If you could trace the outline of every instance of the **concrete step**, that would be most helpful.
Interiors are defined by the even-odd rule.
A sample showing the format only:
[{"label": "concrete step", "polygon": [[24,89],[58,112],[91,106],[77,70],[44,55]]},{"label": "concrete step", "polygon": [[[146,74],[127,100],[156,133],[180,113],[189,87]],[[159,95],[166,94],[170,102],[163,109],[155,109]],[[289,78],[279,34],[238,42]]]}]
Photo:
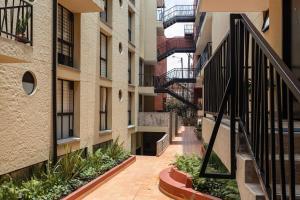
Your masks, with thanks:
[{"label": "concrete step", "polygon": [[[241,200],[263,200],[265,199],[263,191],[258,179],[253,163],[252,159],[251,161],[251,156],[247,154],[237,154],[237,176],[236,178],[241,196]],[[278,194],[276,199],[280,200],[281,195],[280,194],[281,189],[280,180],[280,171],[277,171],[277,194]],[[300,200],[300,183],[299,178],[296,178],[296,200]],[[297,172],[296,177],[300,177],[300,164],[300,157],[298,154],[296,157],[296,168]],[[288,170],[285,170],[287,179],[286,181],[289,181],[289,177]],[[287,184],[286,186],[287,196],[289,196],[289,189]],[[276,161],[277,169],[279,169],[279,160]],[[287,155],[286,157],[285,155],[286,163],[285,162],[287,168],[288,162]],[[279,159],[278,155],[276,159]]]},{"label": "concrete step", "polygon": [[244,200],[265,200],[264,194],[262,189],[259,183],[256,172],[253,165],[253,161],[252,161],[250,156],[246,154],[237,154],[237,174],[236,178],[238,185],[240,193],[241,199]]},{"label": "concrete step", "polygon": [[[281,175],[280,172],[280,162],[279,155],[276,155],[276,183],[280,184],[281,183],[280,180]],[[284,156],[285,160],[285,172],[286,182],[288,183],[290,179],[290,171],[288,169],[290,162],[289,164],[289,159],[288,155],[286,155]],[[295,159],[296,177],[300,177],[300,155],[295,155]],[[300,186],[300,178],[296,178],[296,184],[299,184]],[[270,173],[270,177],[272,178],[271,174],[271,170]],[[271,159],[270,161],[270,167],[271,165]]]}]

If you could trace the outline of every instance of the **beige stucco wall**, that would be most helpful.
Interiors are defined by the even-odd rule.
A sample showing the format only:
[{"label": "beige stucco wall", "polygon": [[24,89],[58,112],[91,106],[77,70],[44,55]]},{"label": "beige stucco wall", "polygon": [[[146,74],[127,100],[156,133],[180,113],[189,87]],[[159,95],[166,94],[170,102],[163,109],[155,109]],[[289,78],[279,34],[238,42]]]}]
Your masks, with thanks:
[{"label": "beige stucco wall", "polygon": [[141,50],[141,54],[147,64],[156,64],[157,60],[157,50],[156,45],[157,37],[156,26],[157,28],[156,17],[157,1],[153,0],[149,0],[151,1],[140,1],[141,3],[140,8],[141,6],[141,17],[140,15],[141,21],[140,30],[141,36],[140,40]]},{"label": "beige stucco wall", "polygon": [[[52,14],[52,1],[48,0],[39,0],[34,5],[33,19],[34,23],[33,47],[23,47],[27,53],[32,54],[30,59],[31,63],[13,64],[0,64],[0,142],[0,174],[4,174],[48,159],[50,154],[49,148],[51,143],[51,70],[52,40],[51,34]],[[30,96],[26,95],[22,87],[22,79],[23,75],[26,71],[30,71],[35,75],[37,83],[36,91]],[[19,55],[18,50],[11,50],[15,53],[17,58]],[[0,40],[0,46],[2,46],[2,40]],[[16,46],[24,46],[22,43]]]},{"label": "beige stucco wall", "polygon": [[[282,53],[282,5],[281,0],[275,0],[270,2],[269,6],[270,26],[269,30],[265,32],[266,33],[261,32],[263,21],[263,12],[251,12],[245,13],[250,19],[263,36],[280,56]],[[229,26],[230,20],[229,21],[230,12],[214,12],[212,22],[212,43],[213,51],[216,49],[226,34],[229,30]]]},{"label": "beige stucco wall", "polygon": [[[216,153],[226,167],[226,168],[230,170],[231,166],[230,155],[230,129],[227,125],[221,124],[213,147],[214,152]],[[203,116],[202,123],[202,135],[205,142],[205,143],[209,143],[211,136],[215,123],[212,119],[204,117]]]},{"label": "beige stucco wall", "polygon": [[[139,58],[151,61],[156,61],[156,24],[155,17],[156,0],[146,1],[151,6],[140,6],[141,1],[136,0],[134,5],[125,0],[121,7],[118,1],[113,0],[111,7],[112,13],[110,21],[110,27],[100,22],[99,12],[81,13],[75,13],[75,56],[74,60],[75,68],[59,65],[57,71],[57,77],[66,80],[75,81],[75,117],[74,136],[79,138],[69,143],[73,150],[87,147],[91,152],[93,145],[120,137],[120,142],[124,142],[124,147],[128,150],[140,145],[130,143],[137,141],[130,138],[137,132],[138,110],[138,74]],[[51,124],[52,114],[51,76],[52,68],[52,32],[50,24],[52,24],[52,0],[38,0],[34,5],[34,47],[23,47],[31,49],[30,56],[31,63],[17,64],[0,64],[0,144],[0,175],[13,171],[47,160],[50,155],[51,148],[52,128]],[[100,118],[99,114],[100,108],[100,86],[109,87],[109,115],[108,120],[110,131],[100,132],[99,127]],[[100,31],[109,36],[108,62],[109,68],[109,79],[100,78]],[[33,95],[27,96],[24,92],[22,86],[22,74],[28,70],[35,74],[37,81],[37,89]],[[147,30],[147,42],[140,46],[140,36],[141,26],[146,27],[144,23],[153,24],[155,30]],[[128,41],[128,10],[134,13],[133,21],[133,38],[132,45]],[[128,127],[128,91],[132,93],[133,100],[132,107],[132,118],[133,126]],[[132,84],[128,84],[128,50],[132,51]],[[65,154],[64,145],[59,144],[58,149],[58,155]],[[124,97],[120,101],[118,95],[120,89]],[[19,51],[15,51],[16,57],[21,59],[25,56],[19,56]],[[123,50],[120,55],[119,46],[122,42]],[[141,13],[147,13],[147,21],[144,17]],[[150,11],[141,10],[150,8]]]}]

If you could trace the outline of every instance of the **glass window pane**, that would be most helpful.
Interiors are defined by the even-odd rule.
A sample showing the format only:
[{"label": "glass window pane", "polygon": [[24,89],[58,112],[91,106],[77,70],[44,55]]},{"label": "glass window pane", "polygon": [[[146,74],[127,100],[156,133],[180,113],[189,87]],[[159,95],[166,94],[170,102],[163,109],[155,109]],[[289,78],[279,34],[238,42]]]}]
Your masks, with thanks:
[{"label": "glass window pane", "polygon": [[68,138],[69,136],[69,129],[70,131],[69,126],[69,116],[63,116],[63,138]]},{"label": "glass window pane", "polygon": [[63,81],[59,80],[57,82],[57,112],[60,113],[62,112],[62,91],[61,93],[62,89],[61,91],[62,86],[62,82]]},{"label": "glass window pane", "polygon": [[59,139],[63,139],[61,137],[61,117],[59,116],[57,116],[57,137],[58,141]]}]

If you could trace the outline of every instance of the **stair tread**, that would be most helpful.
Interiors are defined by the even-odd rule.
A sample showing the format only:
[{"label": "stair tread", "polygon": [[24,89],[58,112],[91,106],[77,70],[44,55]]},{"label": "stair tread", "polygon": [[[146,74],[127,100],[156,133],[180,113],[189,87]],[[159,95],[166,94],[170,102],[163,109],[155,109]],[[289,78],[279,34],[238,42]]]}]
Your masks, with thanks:
[{"label": "stair tread", "polygon": [[260,184],[256,183],[258,184],[254,183],[245,183],[246,187],[250,190],[249,191],[257,196],[264,196],[264,194],[261,188]]}]

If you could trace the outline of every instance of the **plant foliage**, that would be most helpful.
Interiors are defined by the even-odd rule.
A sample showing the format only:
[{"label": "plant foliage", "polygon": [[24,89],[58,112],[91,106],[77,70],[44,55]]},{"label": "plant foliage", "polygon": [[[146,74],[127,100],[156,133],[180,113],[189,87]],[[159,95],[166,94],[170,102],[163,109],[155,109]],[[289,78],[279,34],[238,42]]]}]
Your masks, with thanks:
[{"label": "plant foliage", "polygon": [[27,200],[55,200],[60,199],[80,187],[124,161],[130,156],[129,152],[125,151],[121,144],[119,144],[119,139],[118,139],[106,148],[97,150],[95,153],[91,153],[87,158],[83,158],[83,150],[76,151],[72,152],[70,148],[66,147],[67,154],[60,158],[56,164],[52,164],[50,160],[46,165],[46,170],[40,172],[38,176],[34,176],[27,180],[14,180],[10,177],[4,177],[0,182],[0,200],[20,200],[18,199]]},{"label": "plant foliage", "polygon": [[[193,184],[194,189],[200,192],[205,193],[226,200],[239,200],[240,198],[238,188],[235,180],[216,179],[208,178],[199,178],[200,167],[202,166],[202,162],[201,158],[195,155],[189,156],[183,155],[181,156],[176,156],[176,160],[174,164],[178,169],[187,173],[192,176]],[[227,173],[227,169],[226,168],[216,154],[212,154],[207,170],[207,172],[212,172]]]}]

